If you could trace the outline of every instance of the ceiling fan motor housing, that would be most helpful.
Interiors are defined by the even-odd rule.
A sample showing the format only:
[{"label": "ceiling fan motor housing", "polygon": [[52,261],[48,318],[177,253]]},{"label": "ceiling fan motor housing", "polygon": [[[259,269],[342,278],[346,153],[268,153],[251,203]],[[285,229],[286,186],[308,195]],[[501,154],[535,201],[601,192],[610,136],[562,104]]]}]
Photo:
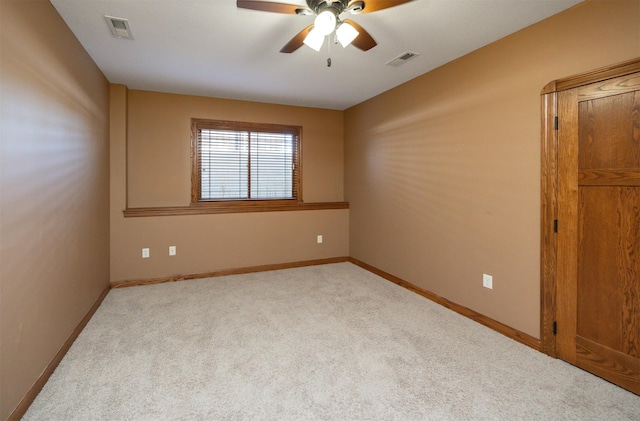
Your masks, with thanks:
[{"label": "ceiling fan motor housing", "polygon": [[337,18],[347,8],[349,0],[307,0],[307,6],[317,14],[319,14],[325,10],[333,12]]},{"label": "ceiling fan motor housing", "polygon": [[347,12],[352,14],[367,13],[394,7],[414,0],[306,0],[307,7],[290,4],[259,0],[235,0],[238,8],[278,13],[304,15],[316,15],[316,21],[306,27],[292,38],[279,52],[286,53],[292,53],[305,44],[318,51],[324,36],[336,30],[336,35],[342,46],[352,45],[363,51],[367,51],[376,46],[376,42],[364,28],[352,20],[348,19],[340,19],[341,14]]}]

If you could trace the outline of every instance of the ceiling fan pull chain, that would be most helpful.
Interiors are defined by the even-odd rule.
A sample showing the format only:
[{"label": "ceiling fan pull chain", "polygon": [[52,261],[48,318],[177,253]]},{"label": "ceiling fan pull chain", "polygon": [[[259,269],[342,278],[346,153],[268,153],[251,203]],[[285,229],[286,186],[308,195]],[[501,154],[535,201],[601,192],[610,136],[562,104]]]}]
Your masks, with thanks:
[{"label": "ceiling fan pull chain", "polygon": [[327,63],[327,67],[331,67],[331,56],[331,44],[332,44],[330,39],[329,37],[329,42],[327,42],[328,46],[328,54]]}]

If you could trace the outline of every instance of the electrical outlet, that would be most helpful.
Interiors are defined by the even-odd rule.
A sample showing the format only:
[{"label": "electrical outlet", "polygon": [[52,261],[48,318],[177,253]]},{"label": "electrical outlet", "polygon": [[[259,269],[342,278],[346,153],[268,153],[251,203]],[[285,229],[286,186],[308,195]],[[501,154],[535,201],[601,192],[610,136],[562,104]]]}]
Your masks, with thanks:
[{"label": "electrical outlet", "polygon": [[492,289],[492,279],[493,279],[491,275],[483,274],[483,287],[490,289]]},{"label": "electrical outlet", "polygon": [[317,235],[317,243],[319,244],[323,243],[323,236],[321,235]]},{"label": "electrical outlet", "polygon": [[142,248],[142,258],[149,258],[150,256],[150,249],[148,248]]},{"label": "electrical outlet", "polygon": [[169,246],[169,256],[175,256],[177,251],[176,246]]}]

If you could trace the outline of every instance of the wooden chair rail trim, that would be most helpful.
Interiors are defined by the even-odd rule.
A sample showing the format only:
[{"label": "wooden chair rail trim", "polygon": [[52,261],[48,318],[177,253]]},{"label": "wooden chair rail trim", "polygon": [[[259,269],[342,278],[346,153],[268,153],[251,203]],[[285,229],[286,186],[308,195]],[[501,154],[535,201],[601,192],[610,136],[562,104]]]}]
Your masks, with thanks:
[{"label": "wooden chair rail trim", "polygon": [[248,203],[244,202],[241,204],[230,202],[218,202],[216,203],[200,203],[188,206],[148,207],[134,208],[130,208],[123,210],[124,217],[143,217],[166,216],[196,215],[211,214],[261,212],[295,211],[314,210],[326,210],[349,209],[349,202],[323,202],[282,204]]},{"label": "wooden chair rail trim", "polygon": [[350,257],[348,261],[383,278],[407,289],[441,305],[496,331],[514,340],[539,351],[541,345],[539,340],[523,332],[513,328],[482,314],[447,299],[429,291],[423,289],[413,284],[370,265],[354,258]]}]

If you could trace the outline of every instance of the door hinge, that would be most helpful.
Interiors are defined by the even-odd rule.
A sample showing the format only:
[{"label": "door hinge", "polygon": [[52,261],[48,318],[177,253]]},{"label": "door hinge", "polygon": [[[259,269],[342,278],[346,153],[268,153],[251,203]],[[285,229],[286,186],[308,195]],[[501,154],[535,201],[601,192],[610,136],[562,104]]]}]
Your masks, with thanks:
[{"label": "door hinge", "polygon": [[558,231],[558,220],[556,219],[555,218],[553,226],[554,232],[555,233],[559,232]]},{"label": "door hinge", "polygon": [[555,320],[553,323],[553,335],[557,335],[557,323]]},{"label": "door hinge", "polygon": [[555,116],[554,119],[554,130],[558,130],[559,126],[559,121],[558,116]]}]

